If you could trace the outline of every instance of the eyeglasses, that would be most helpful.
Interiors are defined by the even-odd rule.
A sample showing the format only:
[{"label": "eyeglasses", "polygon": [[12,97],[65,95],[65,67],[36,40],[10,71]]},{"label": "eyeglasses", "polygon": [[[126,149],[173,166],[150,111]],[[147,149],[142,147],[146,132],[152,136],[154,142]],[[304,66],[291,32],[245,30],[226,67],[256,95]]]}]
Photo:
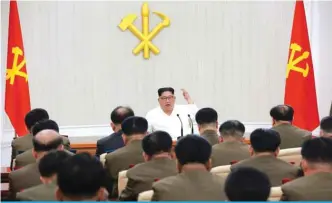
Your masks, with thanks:
[{"label": "eyeglasses", "polygon": [[167,97],[161,97],[159,98],[163,101],[172,100],[174,99],[174,96],[169,96]]}]

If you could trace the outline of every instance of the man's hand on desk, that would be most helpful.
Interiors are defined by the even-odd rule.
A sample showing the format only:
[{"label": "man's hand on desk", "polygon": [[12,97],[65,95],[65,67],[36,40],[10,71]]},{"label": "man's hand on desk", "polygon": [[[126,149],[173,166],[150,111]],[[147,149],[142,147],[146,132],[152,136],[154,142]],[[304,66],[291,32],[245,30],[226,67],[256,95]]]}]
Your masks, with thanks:
[{"label": "man's hand on desk", "polygon": [[191,98],[189,94],[185,89],[181,89],[182,93],[183,91],[183,96],[185,100],[186,100],[188,104],[194,104],[194,102]]}]

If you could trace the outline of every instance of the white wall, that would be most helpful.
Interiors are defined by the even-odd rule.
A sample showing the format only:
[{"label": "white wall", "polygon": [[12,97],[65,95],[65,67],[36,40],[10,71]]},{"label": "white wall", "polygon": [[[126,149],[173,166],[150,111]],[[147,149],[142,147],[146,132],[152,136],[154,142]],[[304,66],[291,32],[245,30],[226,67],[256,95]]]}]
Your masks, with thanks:
[{"label": "white wall", "polygon": [[[200,107],[211,106],[218,110],[221,121],[227,119],[238,119],[248,124],[249,128],[266,125],[270,122],[268,111],[272,106],[283,102],[286,64],[293,16],[294,2],[290,1],[266,2],[223,1],[205,2],[149,2],[151,11],[159,11],[169,16],[171,20],[171,26],[162,31],[153,42],[162,50],[159,56],[152,56],[148,62],[140,56],[134,57],[131,52],[138,42],[136,38],[128,32],[121,32],[117,27],[122,18],[131,12],[140,15],[135,24],[140,27],[140,16],[141,2],[120,2],[102,1],[97,2],[75,1],[71,2],[61,1],[18,2],[28,69],[32,108],[42,107],[48,110],[52,118],[62,126],[73,126],[62,128],[62,133],[72,135],[105,135],[110,132],[107,126],[110,111],[117,105],[131,105],[138,115],[145,115],[147,111],[157,105],[157,88],[164,86],[172,86],[177,89],[178,103],[184,103],[179,89],[183,87],[187,89]],[[320,114],[327,115],[332,96],[330,57],[332,42],[332,2],[315,2],[306,3],[309,32],[311,40]],[[9,3],[1,1],[1,58],[6,59]],[[2,138],[12,140],[8,134],[11,127],[7,119],[5,123],[6,135]],[[158,17],[152,17],[151,27],[159,22]],[[1,60],[1,64],[4,68],[7,60]]]}]

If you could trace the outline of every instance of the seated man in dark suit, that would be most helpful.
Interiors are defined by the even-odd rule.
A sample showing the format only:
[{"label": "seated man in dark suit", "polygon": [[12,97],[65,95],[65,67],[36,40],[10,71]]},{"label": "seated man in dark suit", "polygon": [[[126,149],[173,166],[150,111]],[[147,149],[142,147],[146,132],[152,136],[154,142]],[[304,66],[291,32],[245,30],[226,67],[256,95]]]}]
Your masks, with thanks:
[{"label": "seated man in dark suit", "polygon": [[129,117],[122,122],[122,129],[123,133],[122,136],[124,140],[125,146],[111,153],[107,154],[105,164],[109,176],[112,179],[107,182],[113,185],[113,187],[109,184],[107,188],[110,194],[110,198],[118,198],[118,176],[119,172],[129,169],[131,165],[133,165],[144,162],[143,156],[142,141],[147,132],[148,127],[148,123],[146,119],[142,117],[133,116]]},{"label": "seated man in dark suit", "polygon": [[59,169],[57,177],[58,188],[55,194],[58,201],[106,201],[106,191],[104,187],[106,175],[106,173],[100,161],[96,158],[87,153],[81,153],[73,156],[65,160],[61,168]]},{"label": "seated man in dark suit", "polygon": [[200,136],[204,137],[211,145],[214,145],[218,143],[219,142],[218,129],[218,115],[216,111],[214,109],[210,108],[202,108],[196,113],[195,118],[196,121],[198,125],[198,128]]},{"label": "seated man in dark suit", "polygon": [[128,182],[125,189],[121,194],[119,199],[126,201],[137,201],[138,194],[145,191],[152,189],[152,184],[155,180],[159,180],[163,178],[177,174],[176,163],[174,159],[173,161],[171,156],[172,144],[172,138],[167,132],[161,131],[156,131],[144,137],[142,142],[143,154],[146,163],[141,163],[128,170],[127,173]]},{"label": "seated man in dark suit", "polygon": [[179,140],[176,145],[175,150],[177,161],[177,166],[179,173],[178,175],[165,178],[154,183],[152,187],[154,192],[152,199],[152,201],[223,201],[227,199],[224,190],[225,178],[210,173],[211,165],[210,157],[211,155],[211,146],[206,139],[196,135],[187,135]]},{"label": "seated man in dark suit", "polygon": [[231,172],[226,179],[225,190],[229,201],[267,201],[270,195],[271,185],[269,179],[265,174],[261,172],[256,169],[247,167],[242,167],[244,168],[239,168]]},{"label": "seated man in dark suit", "polygon": [[282,160],[277,158],[279,151],[279,146],[281,141],[278,132],[270,129],[255,129],[250,136],[250,140],[251,144],[250,151],[252,157],[239,162],[231,166],[231,170],[243,167],[251,167],[259,170],[264,173],[268,176],[272,186],[281,186],[283,179],[294,179],[298,177],[299,168],[292,165]]},{"label": "seated man in dark suit", "polygon": [[278,132],[280,135],[281,140],[280,149],[293,148],[301,147],[304,141],[312,138],[312,133],[308,131],[299,128],[293,125],[292,124],[293,119],[294,115],[294,111],[292,107],[287,105],[279,105],[274,107],[270,110],[270,116],[272,117],[273,121],[273,125],[272,129]]},{"label": "seated man in dark suit", "polygon": [[132,109],[128,107],[118,106],[112,112],[110,117],[112,122],[111,121],[111,126],[114,133],[108,136],[97,141],[97,143],[96,156],[100,157],[99,156],[104,153],[107,153],[115,151],[115,150],[124,146],[124,143],[122,137],[121,123],[127,118],[131,116],[134,116],[134,113]]},{"label": "seated man in dark suit", "polygon": [[248,144],[243,143],[243,138],[245,131],[245,127],[240,121],[234,120],[229,120],[220,125],[219,131],[222,138],[224,142],[217,144],[212,147],[212,166],[214,167],[218,166],[227,165],[234,161],[240,161],[250,157],[249,148]]},{"label": "seated man in dark suit", "polygon": [[304,176],[295,180],[289,182],[283,185],[282,186],[283,196],[280,200],[287,201],[332,201],[332,139],[323,137],[308,140],[304,143],[301,150],[302,160],[301,164],[304,172]]},{"label": "seated man in dark suit", "polygon": [[28,188],[41,184],[40,175],[38,167],[38,163],[41,158],[51,150],[63,150],[62,138],[56,131],[52,130],[44,130],[36,134],[33,138],[33,155],[37,161],[17,170],[13,171],[9,174],[10,187],[11,195],[14,200],[16,193]]},{"label": "seated man in dark suit", "polygon": [[24,201],[56,201],[55,194],[57,186],[56,179],[58,171],[65,159],[69,158],[70,156],[67,152],[55,150],[50,152],[40,159],[38,167],[40,174],[40,179],[43,184],[38,185],[27,189],[17,194],[17,199]]},{"label": "seated man in dark suit", "polygon": [[332,138],[332,116],[328,116],[324,118],[323,118],[320,123],[320,136],[323,137],[327,137]]},{"label": "seated man in dark suit", "polygon": [[[44,120],[39,122],[34,125],[31,132],[32,136],[34,136],[38,133],[43,130],[53,130],[59,133],[59,129],[58,125],[55,121],[51,120]],[[35,157],[33,156],[32,149],[30,149],[18,155],[17,156],[15,160],[15,167],[18,168],[25,166],[32,163],[35,163],[36,161]],[[73,155],[74,154],[70,152],[66,150],[70,148],[70,146],[68,138],[61,136],[65,150],[65,151],[71,155]],[[31,142],[32,144],[32,139]]]},{"label": "seated man in dark suit", "polygon": [[40,108],[36,108],[27,113],[25,117],[25,124],[30,133],[24,136],[20,137],[17,138],[12,141],[12,159],[15,159],[18,154],[33,148],[32,141],[33,136],[32,135],[31,130],[32,132],[32,127],[38,122],[49,119],[49,117],[48,112],[44,109]]}]

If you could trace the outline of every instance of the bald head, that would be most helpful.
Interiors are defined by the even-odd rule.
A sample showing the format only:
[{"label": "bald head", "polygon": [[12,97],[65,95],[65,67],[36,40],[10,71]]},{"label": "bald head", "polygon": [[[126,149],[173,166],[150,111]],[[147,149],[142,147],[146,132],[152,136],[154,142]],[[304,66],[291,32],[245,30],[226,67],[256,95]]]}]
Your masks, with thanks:
[{"label": "bald head", "polygon": [[37,152],[46,152],[51,150],[60,149],[58,148],[62,146],[62,138],[59,133],[53,130],[42,130],[34,136],[33,141],[34,150]]}]

